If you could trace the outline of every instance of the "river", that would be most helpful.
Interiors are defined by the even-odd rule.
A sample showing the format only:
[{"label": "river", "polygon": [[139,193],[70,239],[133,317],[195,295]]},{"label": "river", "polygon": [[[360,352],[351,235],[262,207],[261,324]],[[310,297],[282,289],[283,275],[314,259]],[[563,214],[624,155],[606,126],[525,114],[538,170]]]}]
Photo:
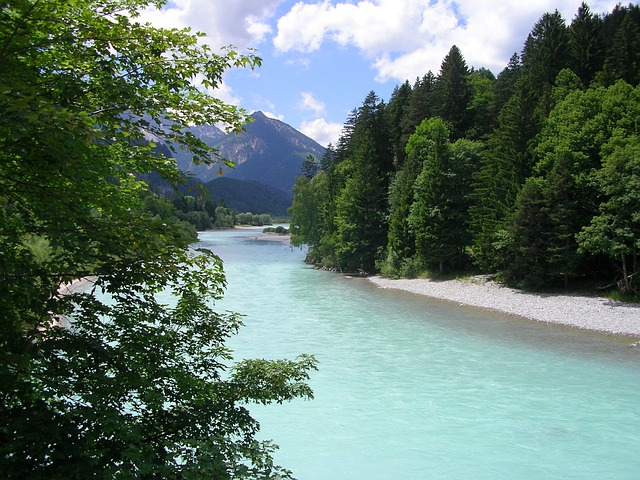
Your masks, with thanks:
[{"label": "river", "polygon": [[618,339],[454,305],[401,292],[378,289],[366,280],[313,269],[303,263],[304,253],[278,241],[260,241],[260,229],[205,232],[200,234],[201,246],[209,248],[223,259],[228,281],[227,293],[217,308],[243,313],[245,325],[230,343],[236,358],[292,358],[301,353],[315,354],[319,364],[310,381],[316,398],[278,405],[250,407],[261,426],[261,438],[272,439],[282,448],[275,454],[276,462],[292,470],[299,480],[553,479],[640,479],[640,350]]}]

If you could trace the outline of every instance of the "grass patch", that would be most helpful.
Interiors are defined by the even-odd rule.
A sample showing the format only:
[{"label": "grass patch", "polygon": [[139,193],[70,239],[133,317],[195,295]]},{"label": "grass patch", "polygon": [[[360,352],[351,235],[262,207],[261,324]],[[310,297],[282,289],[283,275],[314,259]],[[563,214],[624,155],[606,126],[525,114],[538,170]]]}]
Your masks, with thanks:
[{"label": "grass patch", "polygon": [[628,303],[640,303],[640,294],[624,294],[617,290],[611,290],[613,291],[606,292],[604,296],[611,300]]}]

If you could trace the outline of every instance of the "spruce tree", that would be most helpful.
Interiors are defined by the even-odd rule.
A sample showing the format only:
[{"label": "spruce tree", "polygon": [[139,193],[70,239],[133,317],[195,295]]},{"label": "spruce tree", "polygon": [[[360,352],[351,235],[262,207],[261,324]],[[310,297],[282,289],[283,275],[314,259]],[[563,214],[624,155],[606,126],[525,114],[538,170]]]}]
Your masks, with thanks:
[{"label": "spruce tree", "polygon": [[579,77],[584,85],[588,86],[593,79],[596,73],[602,69],[604,63],[605,45],[602,28],[602,18],[593,14],[586,3],[582,3],[569,28],[569,44],[571,59],[569,66]]},{"label": "spruce tree", "polygon": [[452,145],[450,141],[450,129],[441,119],[433,118],[423,122],[413,135],[410,144],[414,142],[423,146],[417,151],[421,158],[422,167],[414,185],[414,200],[411,206],[408,221],[415,239],[418,259],[426,266],[436,266],[441,271],[458,267],[465,261],[465,250],[469,242],[469,236],[467,232],[467,216],[470,199],[471,176],[478,158],[478,145],[467,140],[459,140]]},{"label": "spruce tree", "polygon": [[518,89],[524,103],[523,114],[525,116],[526,134],[531,140],[538,133],[551,108],[551,91],[559,72],[569,64],[569,34],[563,18],[557,10],[553,13],[545,13],[534,27],[526,40],[521,57],[522,61],[522,72],[518,82]]},{"label": "spruce tree", "polygon": [[603,37],[606,44],[606,52],[603,70],[595,76],[598,83],[605,86],[611,85],[621,78],[633,85],[638,84],[638,70],[640,66],[638,60],[638,27],[640,23],[640,5],[630,4],[626,6],[619,4],[608,14],[604,16],[602,24]]},{"label": "spruce tree", "polygon": [[393,157],[389,143],[387,125],[385,119],[385,106],[374,92],[370,92],[357,112],[354,121],[354,128],[345,151],[346,156],[341,165],[345,180],[336,202],[336,221],[338,245],[336,252],[340,268],[351,271],[362,270],[368,272],[374,271],[376,262],[382,255],[387,242],[387,226],[386,222],[388,206],[387,193],[393,167]]},{"label": "spruce tree", "polygon": [[436,78],[430,70],[426,75],[417,79],[413,86],[412,93],[410,100],[408,114],[404,122],[403,129],[411,135],[422,121],[430,117],[435,115],[435,100],[434,102]]},{"label": "spruce tree", "polygon": [[402,86],[396,86],[393,92],[386,108],[386,117],[395,166],[398,167],[404,163],[406,157],[405,148],[407,140],[412,131],[408,126],[407,117],[408,119],[412,93],[413,92],[407,80]]},{"label": "spruce tree", "polygon": [[493,270],[504,264],[505,238],[507,223],[514,208],[517,196],[526,179],[532,172],[532,156],[528,149],[530,139],[527,134],[526,115],[524,111],[526,104],[519,90],[506,104],[499,117],[498,126],[487,142],[477,171],[474,175],[473,204],[470,208],[469,226],[472,236],[474,262],[482,268]]},{"label": "spruce tree", "polygon": [[516,85],[520,74],[520,56],[515,52],[510,59],[508,64],[498,75],[494,84],[494,103],[492,113],[496,119],[502,109],[509,99],[515,92]]},{"label": "spruce tree", "polygon": [[463,57],[458,47],[454,45],[444,59],[435,84],[434,113],[452,125],[452,139],[462,138],[469,127],[471,120],[468,108],[472,93],[469,78],[469,70]]},{"label": "spruce tree", "polygon": [[610,78],[621,79],[632,85],[637,85],[640,81],[640,25],[631,14],[627,14],[619,27],[616,31],[605,64],[606,76]]},{"label": "spruce tree", "polygon": [[509,280],[521,282],[527,287],[540,288],[546,285],[547,266],[548,256],[546,238],[551,229],[547,210],[548,204],[545,198],[544,191],[546,187],[544,180],[538,177],[531,177],[525,183],[517,198],[516,209],[507,230],[511,239],[508,250],[508,261],[504,270],[506,276]]}]

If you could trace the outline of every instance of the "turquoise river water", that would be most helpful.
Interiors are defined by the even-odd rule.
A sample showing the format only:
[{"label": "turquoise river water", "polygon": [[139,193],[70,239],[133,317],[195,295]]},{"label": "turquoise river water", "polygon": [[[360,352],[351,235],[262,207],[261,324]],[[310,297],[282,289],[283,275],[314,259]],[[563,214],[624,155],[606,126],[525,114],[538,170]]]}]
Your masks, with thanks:
[{"label": "turquoise river water", "polygon": [[303,263],[304,253],[281,242],[259,240],[260,229],[207,232],[200,234],[201,244],[223,258],[228,281],[227,293],[218,308],[245,314],[245,326],[231,342],[236,358],[292,358],[301,353],[315,354],[320,366],[309,381],[316,395],[313,401],[298,400],[281,405],[250,407],[261,426],[261,438],[273,439],[280,447],[275,459],[301,480],[549,479],[640,479],[640,348],[630,348],[627,340],[536,323],[395,291],[379,290],[366,280],[313,269]]}]

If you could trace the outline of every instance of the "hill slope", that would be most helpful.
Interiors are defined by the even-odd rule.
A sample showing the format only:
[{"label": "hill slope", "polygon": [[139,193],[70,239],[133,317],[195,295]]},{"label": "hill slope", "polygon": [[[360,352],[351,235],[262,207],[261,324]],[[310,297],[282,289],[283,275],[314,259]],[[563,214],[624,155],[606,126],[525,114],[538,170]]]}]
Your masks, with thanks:
[{"label": "hill slope", "polygon": [[273,215],[283,216],[287,216],[287,209],[292,205],[292,198],[279,189],[251,180],[240,180],[222,176],[208,182],[204,186],[208,190],[210,199],[218,204],[222,199],[228,208],[241,212],[249,212],[256,214],[269,213]]}]

